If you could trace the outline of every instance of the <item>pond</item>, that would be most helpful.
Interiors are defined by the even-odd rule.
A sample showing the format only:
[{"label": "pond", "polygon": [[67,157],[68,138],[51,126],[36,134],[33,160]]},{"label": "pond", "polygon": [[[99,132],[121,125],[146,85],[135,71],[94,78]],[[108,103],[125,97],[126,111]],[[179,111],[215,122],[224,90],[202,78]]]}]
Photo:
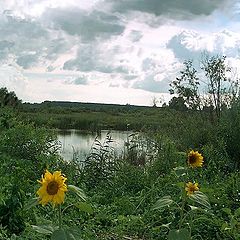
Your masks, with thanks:
[{"label": "pond", "polygon": [[[73,159],[73,153],[77,153],[79,158],[83,159],[88,155],[94,143],[96,137],[102,144],[106,139],[107,133],[110,131],[106,130],[102,130],[98,135],[96,134],[88,133],[78,130],[74,129],[71,129],[67,130],[61,130],[57,131],[58,139],[61,143],[61,147],[60,152],[61,155],[65,160],[70,161]],[[111,145],[116,151],[116,152],[120,154],[124,152],[124,144],[127,140],[128,135],[132,132],[128,131],[121,131],[111,130],[110,135],[113,141]]]}]

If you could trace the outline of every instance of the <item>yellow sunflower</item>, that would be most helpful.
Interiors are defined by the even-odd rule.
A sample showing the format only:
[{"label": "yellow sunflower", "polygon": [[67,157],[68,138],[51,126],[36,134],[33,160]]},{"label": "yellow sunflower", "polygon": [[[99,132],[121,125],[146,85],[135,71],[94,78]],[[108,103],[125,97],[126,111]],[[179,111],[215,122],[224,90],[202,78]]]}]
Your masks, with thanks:
[{"label": "yellow sunflower", "polygon": [[203,161],[203,156],[197,151],[195,151],[191,150],[188,154],[188,163],[190,167],[194,168],[198,167],[202,167],[204,160]]},{"label": "yellow sunflower", "polygon": [[40,204],[45,205],[49,202],[51,202],[55,205],[60,204],[64,202],[65,193],[67,190],[67,186],[64,182],[68,179],[61,174],[61,171],[56,171],[52,174],[47,169],[43,177],[42,175],[42,179],[37,181],[41,184],[41,186],[37,192],[39,196],[40,200],[39,201]]},{"label": "yellow sunflower", "polygon": [[198,183],[195,183],[190,182],[186,183],[185,191],[186,190],[188,196],[192,195],[195,191],[199,191]]}]

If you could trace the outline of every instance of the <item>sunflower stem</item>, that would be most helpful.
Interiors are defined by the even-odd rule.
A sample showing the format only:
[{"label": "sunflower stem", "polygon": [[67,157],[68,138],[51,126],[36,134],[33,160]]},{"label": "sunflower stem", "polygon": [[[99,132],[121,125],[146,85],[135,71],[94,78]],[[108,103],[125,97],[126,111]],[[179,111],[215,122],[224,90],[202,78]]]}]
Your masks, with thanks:
[{"label": "sunflower stem", "polygon": [[186,198],[184,189],[183,188],[182,195],[182,202],[180,210],[180,215],[179,228],[179,230],[182,226],[184,218],[184,212],[185,202]]},{"label": "sunflower stem", "polygon": [[59,229],[63,228],[62,227],[62,215],[61,208],[61,204],[59,204],[58,211],[58,215],[59,225]]},{"label": "sunflower stem", "polygon": [[71,207],[76,206],[73,204],[71,204],[69,205],[62,210],[62,214],[68,209]]}]

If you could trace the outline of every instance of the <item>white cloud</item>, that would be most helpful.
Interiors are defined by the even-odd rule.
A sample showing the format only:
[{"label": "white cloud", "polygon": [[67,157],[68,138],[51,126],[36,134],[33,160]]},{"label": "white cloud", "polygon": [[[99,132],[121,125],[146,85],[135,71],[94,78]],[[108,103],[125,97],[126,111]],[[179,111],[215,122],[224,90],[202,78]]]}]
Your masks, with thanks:
[{"label": "white cloud", "polygon": [[240,45],[240,34],[236,33],[226,30],[221,30],[223,31],[213,33],[210,35],[204,33],[200,33],[195,31],[186,31],[186,30],[172,37],[169,41],[167,45],[168,48],[173,50],[176,57],[182,61],[189,58],[196,59],[200,60],[202,52],[205,51],[211,54],[216,54],[225,55],[228,57],[233,57],[238,58],[240,53],[239,51]]},{"label": "white cloud", "polygon": [[11,63],[2,63],[0,67],[0,79],[1,79],[0,83],[0,87],[7,87],[9,91],[14,91],[20,99],[22,99],[26,97],[26,86],[28,85],[28,81],[24,76],[22,70],[13,62]]},{"label": "white cloud", "polygon": [[[150,104],[149,98],[156,94],[167,93],[169,82],[174,79],[181,69],[183,60],[191,58],[200,59],[202,51],[206,50],[210,53],[227,55],[233,65],[239,60],[240,35],[237,31],[239,27],[236,1],[204,0],[187,2],[183,0],[178,1],[138,0],[129,1],[125,0],[114,1],[110,0],[70,0],[66,1],[48,0],[21,0],[17,1],[10,0],[3,2],[0,6],[0,38],[0,62],[5,63],[1,67],[1,84],[14,88],[21,98],[31,101],[57,100],[88,101],[126,103]],[[6,64],[9,60],[13,58],[11,66]],[[224,31],[224,28],[232,30]]]},{"label": "white cloud", "polygon": [[4,1],[5,0],[1,1],[0,10],[4,11],[5,10],[11,10],[15,16],[21,17],[30,16],[36,18],[40,17],[48,8],[64,8],[75,7],[80,8],[86,10],[91,10],[96,4],[99,0],[69,0],[65,1],[53,0],[10,0]]}]

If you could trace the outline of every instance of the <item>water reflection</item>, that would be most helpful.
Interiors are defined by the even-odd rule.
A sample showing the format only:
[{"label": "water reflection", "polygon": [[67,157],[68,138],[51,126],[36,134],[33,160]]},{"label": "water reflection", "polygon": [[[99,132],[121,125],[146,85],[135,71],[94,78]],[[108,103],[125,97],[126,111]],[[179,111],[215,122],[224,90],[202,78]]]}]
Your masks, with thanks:
[{"label": "water reflection", "polygon": [[[74,129],[70,129],[68,130],[59,130],[58,133],[58,139],[61,143],[61,148],[60,153],[65,160],[70,161],[74,158],[73,157],[74,152],[77,152],[79,158],[82,158],[82,160],[88,155],[96,137],[99,141],[103,143],[106,138],[106,136],[109,131],[107,130],[102,130],[99,135],[95,134],[89,133]],[[113,141],[111,145],[116,151],[119,154],[124,151],[124,142],[126,141],[127,137],[130,133],[129,131],[118,131],[112,130],[111,132],[110,130],[110,135]]]}]

